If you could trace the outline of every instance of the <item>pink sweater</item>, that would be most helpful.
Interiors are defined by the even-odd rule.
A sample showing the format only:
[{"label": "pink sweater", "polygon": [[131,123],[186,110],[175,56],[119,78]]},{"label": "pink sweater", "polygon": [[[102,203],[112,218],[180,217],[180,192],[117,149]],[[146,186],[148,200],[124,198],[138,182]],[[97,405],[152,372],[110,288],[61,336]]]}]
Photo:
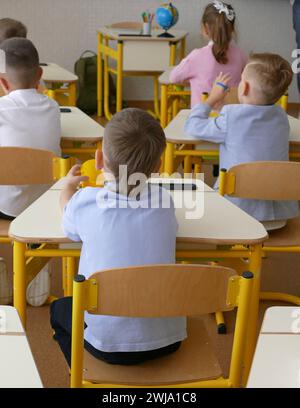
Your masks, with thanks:
[{"label": "pink sweater", "polygon": [[224,73],[231,73],[232,79],[229,85],[234,87],[238,85],[240,81],[242,72],[247,62],[247,57],[241,49],[231,43],[228,50],[228,63],[224,65],[217,62],[212,52],[212,43],[202,48],[193,50],[181,63],[172,70],[170,76],[170,81],[173,83],[183,83],[189,81],[191,88],[191,107],[201,102],[201,96],[203,92],[210,92],[213,82],[221,71]]}]

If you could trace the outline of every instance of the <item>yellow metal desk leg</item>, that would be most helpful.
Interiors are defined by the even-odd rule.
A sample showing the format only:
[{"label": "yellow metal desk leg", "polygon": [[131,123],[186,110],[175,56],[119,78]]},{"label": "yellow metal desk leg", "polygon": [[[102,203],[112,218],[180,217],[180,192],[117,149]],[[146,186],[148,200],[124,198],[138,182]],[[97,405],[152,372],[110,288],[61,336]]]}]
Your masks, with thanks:
[{"label": "yellow metal desk leg", "polygon": [[162,128],[165,128],[167,126],[168,120],[168,101],[167,97],[168,89],[168,85],[162,84],[161,87],[161,112],[160,121]]},{"label": "yellow metal desk leg", "polygon": [[180,61],[181,60],[185,57],[186,45],[186,38],[184,37],[181,41],[180,57]]},{"label": "yellow metal desk leg", "polygon": [[109,45],[109,39],[105,37],[104,42],[105,47],[104,56],[104,113],[107,120],[111,120],[112,114],[110,113],[109,98],[109,55],[107,49],[108,51]]},{"label": "yellow metal desk leg", "polygon": [[119,40],[117,48],[118,55],[117,64],[117,97],[116,108],[117,112],[121,111],[122,109],[123,87],[123,42]]},{"label": "yellow metal desk leg", "polygon": [[153,79],[154,83],[154,111],[156,118],[156,119],[160,119],[159,99],[159,83],[158,78],[156,75]]},{"label": "yellow metal desk leg", "polygon": [[251,298],[250,315],[248,321],[248,328],[247,339],[245,349],[244,365],[243,376],[242,380],[243,386],[246,386],[252,362],[256,344],[257,338],[257,329],[259,309],[259,296],[260,290],[261,272],[262,250],[262,244],[257,244],[251,248],[251,253],[250,260],[249,269],[253,274],[253,284]]},{"label": "yellow metal desk leg", "polygon": [[174,151],[174,144],[172,143],[167,143],[166,149],[165,152],[165,173],[169,174],[167,175],[172,175],[173,171],[173,167]]},{"label": "yellow metal desk leg", "polygon": [[76,82],[74,82],[69,84],[69,102],[70,106],[76,106],[77,92],[77,86]]},{"label": "yellow metal desk leg", "polygon": [[170,58],[169,62],[170,66],[174,66],[176,63],[176,55],[177,43],[170,43]]},{"label": "yellow metal desk leg", "polygon": [[17,310],[25,330],[26,326],[26,262],[25,258],[26,244],[15,241],[13,251],[13,270],[14,274],[13,278],[14,294],[14,306]]},{"label": "yellow metal desk leg", "polygon": [[103,113],[103,72],[102,57],[101,46],[103,39],[103,35],[100,33],[98,33],[98,45],[97,66],[97,115],[102,117]]},{"label": "yellow metal desk leg", "polygon": [[67,259],[67,296],[72,296],[73,290],[73,282],[75,274],[75,258],[69,257]]}]

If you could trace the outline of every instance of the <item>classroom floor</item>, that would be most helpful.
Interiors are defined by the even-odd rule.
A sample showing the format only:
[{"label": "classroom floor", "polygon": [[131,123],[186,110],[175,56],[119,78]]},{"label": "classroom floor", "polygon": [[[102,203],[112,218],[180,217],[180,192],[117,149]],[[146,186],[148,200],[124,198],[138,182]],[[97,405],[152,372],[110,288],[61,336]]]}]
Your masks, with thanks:
[{"label": "classroom floor", "polygon": [[[69,387],[69,371],[67,366],[57,344],[52,338],[52,332],[49,322],[49,306],[44,306],[39,308],[28,307],[28,322],[27,333],[31,348],[44,386],[47,387]],[[292,294],[300,295],[300,254],[271,254],[267,259],[263,260],[262,277],[262,290],[285,291]],[[216,327],[213,316],[204,316],[206,326],[216,350],[220,363],[225,375],[227,375],[230,361],[232,339],[232,335],[234,324],[234,313],[230,312],[225,315],[228,331],[228,335],[218,335],[216,332]],[[52,294],[58,296],[62,296],[61,285],[61,270],[59,261],[55,260],[52,266]],[[276,303],[264,302],[260,306],[260,323],[261,323],[265,309],[270,306]],[[289,113],[297,117],[299,106],[291,106]],[[101,118],[101,123],[104,123]]]}]

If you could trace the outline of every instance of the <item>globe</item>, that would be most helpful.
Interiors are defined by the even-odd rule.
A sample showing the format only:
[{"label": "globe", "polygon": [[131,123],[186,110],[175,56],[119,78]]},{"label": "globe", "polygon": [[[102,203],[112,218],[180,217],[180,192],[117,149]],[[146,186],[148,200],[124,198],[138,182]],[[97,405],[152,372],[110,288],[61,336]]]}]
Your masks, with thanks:
[{"label": "globe", "polygon": [[168,30],[177,23],[179,17],[179,13],[176,7],[171,3],[167,3],[162,5],[156,10],[156,21],[160,27],[162,27],[164,31],[164,33],[160,34],[159,37],[175,37],[167,32],[167,30]]}]

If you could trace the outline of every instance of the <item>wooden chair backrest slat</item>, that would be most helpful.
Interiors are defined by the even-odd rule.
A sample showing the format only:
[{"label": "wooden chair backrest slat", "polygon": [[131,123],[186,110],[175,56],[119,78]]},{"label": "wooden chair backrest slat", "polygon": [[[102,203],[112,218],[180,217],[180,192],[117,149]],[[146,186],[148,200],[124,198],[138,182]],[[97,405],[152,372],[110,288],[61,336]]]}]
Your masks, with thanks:
[{"label": "wooden chair backrest slat", "polygon": [[14,147],[0,147],[0,185],[19,185],[42,184],[50,184],[53,180],[53,160],[55,156],[52,152],[48,151],[35,149]]},{"label": "wooden chair backrest slat", "polygon": [[236,275],[235,271],[229,268],[216,266],[176,264],[172,265],[151,265],[109,270],[98,272],[92,275],[89,279],[96,279],[98,283],[98,308],[89,313],[118,316],[145,317],[191,316],[211,313],[217,311],[231,310],[233,306],[229,307],[226,302],[229,279]]},{"label": "wooden chair backrest slat", "polygon": [[262,162],[257,162],[245,163],[232,167],[229,172],[235,174],[235,182],[234,193],[230,194],[230,196],[238,197],[248,199],[271,200],[300,200],[300,163],[296,162],[280,161],[264,161]]}]

